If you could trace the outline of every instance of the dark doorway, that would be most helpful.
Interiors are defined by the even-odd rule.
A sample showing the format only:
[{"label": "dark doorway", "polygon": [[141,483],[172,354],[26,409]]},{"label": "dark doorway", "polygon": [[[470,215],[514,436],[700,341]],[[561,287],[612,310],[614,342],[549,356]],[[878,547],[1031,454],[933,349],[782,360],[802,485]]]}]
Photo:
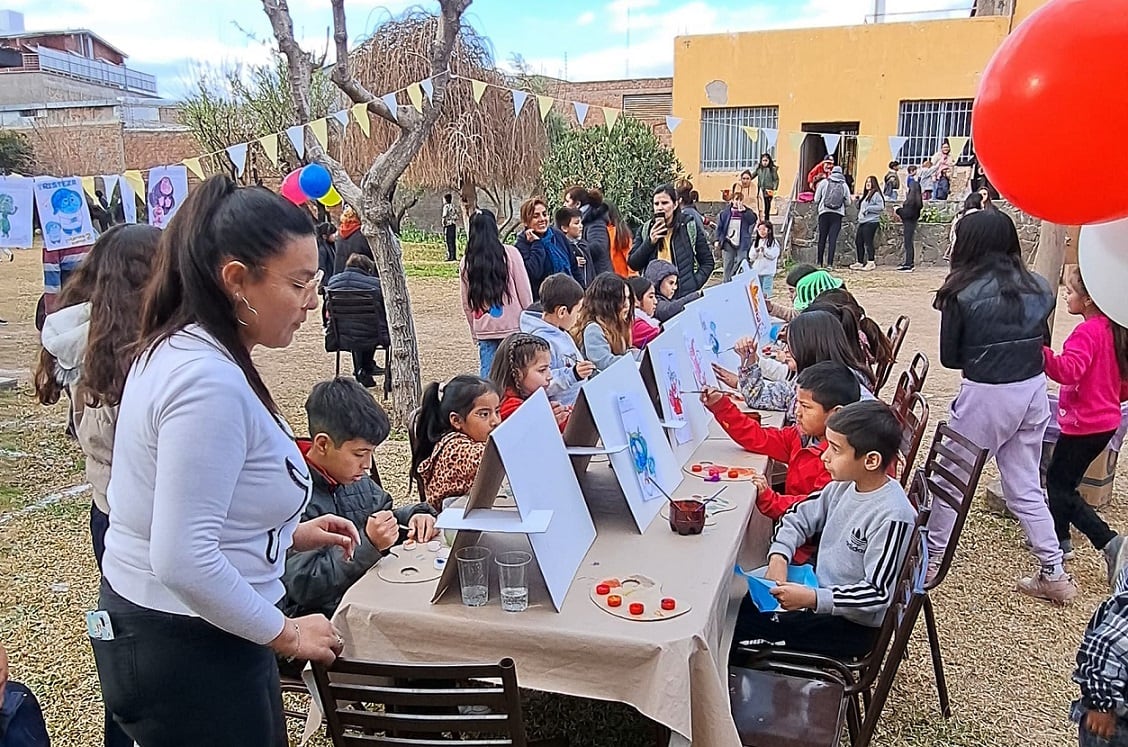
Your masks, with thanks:
[{"label": "dark doorway", "polygon": [[803,179],[815,165],[822,161],[828,152],[823,139],[820,134],[838,134],[842,136],[834,153],[836,165],[841,166],[852,192],[856,192],[855,185],[857,162],[857,138],[860,122],[845,122],[803,123],[801,128],[803,132],[815,134],[805,138],[800,154],[800,171]]}]

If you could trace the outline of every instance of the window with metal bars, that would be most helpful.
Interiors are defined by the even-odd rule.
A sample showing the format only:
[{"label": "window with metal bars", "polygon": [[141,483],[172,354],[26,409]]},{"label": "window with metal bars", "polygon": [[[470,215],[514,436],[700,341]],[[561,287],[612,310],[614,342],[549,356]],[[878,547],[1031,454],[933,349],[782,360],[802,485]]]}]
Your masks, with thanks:
[{"label": "window with metal bars", "polygon": [[754,170],[762,153],[769,153],[775,159],[776,147],[768,147],[768,137],[760,131],[755,142],[741,128],[748,127],[778,129],[779,109],[774,106],[758,106],[760,107],[707,108],[701,109],[701,145],[700,156],[702,172],[738,171],[748,168]]},{"label": "window with metal bars", "polygon": [[[900,152],[899,159],[903,164],[919,164],[939,151],[944,140],[948,137],[971,136],[972,98],[971,99],[900,101],[897,135],[908,138]],[[956,165],[970,165],[974,149],[970,139],[961,154],[954,154],[958,159]]]}]

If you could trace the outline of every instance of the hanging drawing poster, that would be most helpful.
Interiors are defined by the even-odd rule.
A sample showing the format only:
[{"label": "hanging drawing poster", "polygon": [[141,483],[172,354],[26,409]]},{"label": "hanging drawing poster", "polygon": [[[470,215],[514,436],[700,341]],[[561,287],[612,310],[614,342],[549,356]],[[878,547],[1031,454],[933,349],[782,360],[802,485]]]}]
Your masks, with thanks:
[{"label": "hanging drawing poster", "polygon": [[750,304],[755,325],[757,340],[759,346],[768,345],[771,341],[771,331],[772,325],[771,318],[766,305],[766,300],[757,276],[750,272],[747,289]]},{"label": "hanging drawing poster", "polygon": [[31,248],[33,237],[33,220],[34,182],[31,178],[12,176],[0,177],[0,248]]},{"label": "hanging drawing poster", "polygon": [[658,475],[655,457],[651,450],[638,409],[638,405],[632,397],[621,395],[618,398],[618,405],[634,469],[644,500],[654,500],[664,497],[657,483]]},{"label": "hanging drawing poster", "polygon": [[686,423],[686,426],[675,429],[673,433],[677,443],[683,444],[692,439],[692,429],[688,427],[684,401],[685,394],[681,381],[681,375],[676,354],[673,350],[658,350],[656,369],[658,373],[658,384],[661,394],[661,403],[666,420],[675,422]]},{"label": "hanging drawing poster", "polygon": [[54,250],[93,244],[95,239],[95,233],[80,178],[76,177],[57,178],[51,177],[41,177],[36,179],[34,184],[36,204],[39,214],[45,249]]},{"label": "hanging drawing poster", "polygon": [[186,198],[188,191],[187,167],[183,165],[175,165],[150,169],[147,202],[150,225],[162,228],[166,227]]}]

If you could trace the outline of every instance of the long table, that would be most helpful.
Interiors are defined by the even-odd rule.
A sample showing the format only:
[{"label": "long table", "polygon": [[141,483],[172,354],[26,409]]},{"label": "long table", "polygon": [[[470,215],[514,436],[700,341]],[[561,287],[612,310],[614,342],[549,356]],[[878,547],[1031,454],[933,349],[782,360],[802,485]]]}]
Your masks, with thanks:
[{"label": "long table", "polygon": [[[435,583],[396,584],[383,581],[373,569],[347,592],[333,620],[345,637],[347,656],[379,661],[464,663],[514,658],[522,687],[594,699],[624,702],[672,731],[671,743],[739,747],[740,741],[730,715],[727,688],[727,660],[737,608],[748,587],[732,570],[738,559],[747,569],[764,564],[772,524],[754,508],[755,489],[750,482],[730,482],[725,494],[738,508],[714,516],[717,521],[700,535],[683,537],[671,531],[665,519],[657,517],[642,535],[636,529],[609,464],[593,462],[580,480],[598,535],[585,558],[559,613],[555,612],[538,572],[531,573],[528,610],[522,613],[503,613],[498,602],[495,572],[489,606],[465,608],[455,588],[435,605],[430,603]],[[681,617],[653,622],[626,621],[604,612],[589,599],[590,587],[605,577],[643,574],[662,584],[664,593],[693,608]],[[727,439],[709,438],[695,451],[693,460],[764,469],[768,460],[748,453]],[[484,535],[481,542],[496,552],[529,548],[525,536]],[[704,493],[715,485],[687,475],[674,498]]]}]

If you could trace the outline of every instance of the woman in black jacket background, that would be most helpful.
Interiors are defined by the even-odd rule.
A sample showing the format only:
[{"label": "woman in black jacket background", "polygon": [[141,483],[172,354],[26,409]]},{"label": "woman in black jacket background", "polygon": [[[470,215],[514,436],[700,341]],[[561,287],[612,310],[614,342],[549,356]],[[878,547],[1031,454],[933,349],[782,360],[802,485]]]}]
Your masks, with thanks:
[{"label": "woman in black jacket background", "polygon": [[680,210],[677,194],[673,185],[666,184],[655,188],[653,201],[654,217],[644,225],[635,238],[634,245],[628,259],[629,267],[638,272],[644,271],[651,261],[659,259],[673,263],[678,268],[678,287],[675,299],[703,289],[714,269],[715,262],[702,222],[695,214]]},{"label": "woman in black jacket background", "polygon": [[333,276],[326,288],[329,293],[339,290],[353,290],[376,291],[377,297],[378,313],[365,323],[359,333],[363,337],[372,341],[371,345],[355,348],[350,351],[353,358],[354,378],[365,387],[376,387],[375,377],[384,373],[384,369],[375,363],[374,355],[376,347],[387,347],[390,343],[390,338],[381,284],[373,260],[361,254],[351,254],[346,262],[344,271]]},{"label": "woman in black jacket background", "polygon": [[896,215],[901,219],[903,225],[905,260],[898,270],[904,272],[912,272],[914,268],[914,241],[915,233],[920,217],[923,206],[923,198],[919,181],[914,180],[909,186],[904,204],[895,210]]}]

